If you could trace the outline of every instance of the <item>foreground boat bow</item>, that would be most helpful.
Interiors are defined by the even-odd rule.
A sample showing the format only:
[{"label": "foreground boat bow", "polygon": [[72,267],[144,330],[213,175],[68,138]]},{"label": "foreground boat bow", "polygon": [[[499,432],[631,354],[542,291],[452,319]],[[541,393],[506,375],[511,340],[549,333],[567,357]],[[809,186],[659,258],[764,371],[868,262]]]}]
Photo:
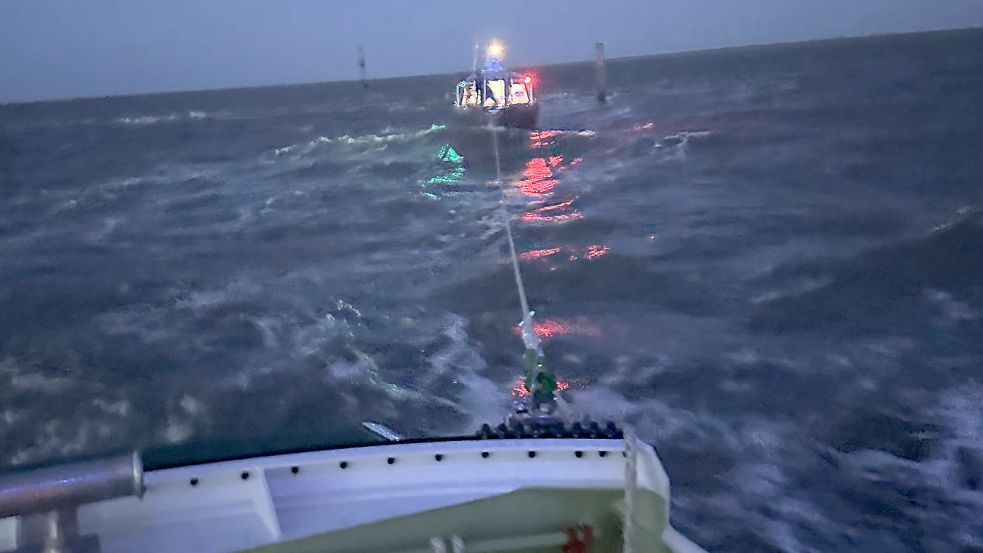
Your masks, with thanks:
[{"label": "foreground boat bow", "polygon": [[[633,551],[692,553],[703,551],[668,525],[669,481],[652,447],[631,437],[624,439],[480,439],[476,438],[379,445],[271,456],[146,471],[144,497],[122,497],[79,506],[78,531],[85,535],[97,535],[100,551],[146,553],[174,551],[213,553],[240,551],[286,552],[573,551],[621,551],[626,537]],[[29,545],[16,543],[17,519],[5,519],[0,527],[0,550]]]}]

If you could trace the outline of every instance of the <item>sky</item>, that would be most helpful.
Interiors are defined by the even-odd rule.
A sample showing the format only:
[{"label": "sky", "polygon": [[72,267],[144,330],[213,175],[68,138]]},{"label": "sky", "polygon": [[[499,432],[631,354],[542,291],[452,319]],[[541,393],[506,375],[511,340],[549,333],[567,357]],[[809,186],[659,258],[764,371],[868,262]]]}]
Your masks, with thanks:
[{"label": "sky", "polygon": [[508,47],[507,63],[518,65],[592,59],[595,42],[604,41],[609,58],[741,45],[908,31],[983,26],[983,0],[525,0],[489,0],[476,2],[409,0],[0,0],[0,103],[64,98],[357,79],[357,47],[364,46],[371,78],[449,72],[470,68],[474,39],[501,38]]}]

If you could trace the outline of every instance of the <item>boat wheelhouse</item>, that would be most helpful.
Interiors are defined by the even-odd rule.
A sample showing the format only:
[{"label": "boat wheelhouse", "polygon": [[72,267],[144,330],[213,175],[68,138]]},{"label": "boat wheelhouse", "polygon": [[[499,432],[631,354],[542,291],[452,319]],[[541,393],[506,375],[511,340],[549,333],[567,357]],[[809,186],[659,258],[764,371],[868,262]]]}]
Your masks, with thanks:
[{"label": "boat wheelhouse", "polygon": [[460,114],[466,116],[482,115],[490,118],[493,125],[529,129],[534,128],[538,119],[538,104],[535,92],[536,78],[534,74],[511,71],[502,66],[503,48],[499,43],[493,42],[488,49],[484,68],[473,72],[457,83],[455,91],[455,109]]}]

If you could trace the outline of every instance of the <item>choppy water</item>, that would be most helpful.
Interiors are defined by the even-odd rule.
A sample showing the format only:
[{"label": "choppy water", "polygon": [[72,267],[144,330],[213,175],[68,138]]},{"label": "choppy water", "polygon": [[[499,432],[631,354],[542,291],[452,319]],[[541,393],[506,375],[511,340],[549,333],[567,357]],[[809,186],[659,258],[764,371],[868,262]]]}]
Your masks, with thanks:
[{"label": "choppy water", "polygon": [[[589,65],[542,68],[542,129],[506,183],[507,200],[546,351],[583,410],[630,421],[658,449],[673,482],[673,521],[689,536],[714,551],[968,551],[983,547],[983,174],[983,32],[971,31],[644,58],[610,63],[611,101],[596,105]],[[449,77],[376,82],[367,94],[349,83],[4,106],[0,115],[0,464],[18,464],[138,446],[192,443],[187,452],[203,455],[365,439],[358,424],[370,418],[408,435],[461,434],[505,413],[522,349],[513,329],[519,313],[507,260],[498,192],[483,174],[446,151]]]}]

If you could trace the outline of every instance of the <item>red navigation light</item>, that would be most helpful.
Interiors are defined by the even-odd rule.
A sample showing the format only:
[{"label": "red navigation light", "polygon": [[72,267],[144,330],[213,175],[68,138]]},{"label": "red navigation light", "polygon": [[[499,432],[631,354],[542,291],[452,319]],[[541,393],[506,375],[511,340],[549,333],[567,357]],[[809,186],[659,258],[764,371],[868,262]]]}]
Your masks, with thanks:
[{"label": "red navigation light", "polygon": [[527,75],[526,77],[525,75],[524,82],[526,84],[531,84],[532,81],[532,77]]}]

